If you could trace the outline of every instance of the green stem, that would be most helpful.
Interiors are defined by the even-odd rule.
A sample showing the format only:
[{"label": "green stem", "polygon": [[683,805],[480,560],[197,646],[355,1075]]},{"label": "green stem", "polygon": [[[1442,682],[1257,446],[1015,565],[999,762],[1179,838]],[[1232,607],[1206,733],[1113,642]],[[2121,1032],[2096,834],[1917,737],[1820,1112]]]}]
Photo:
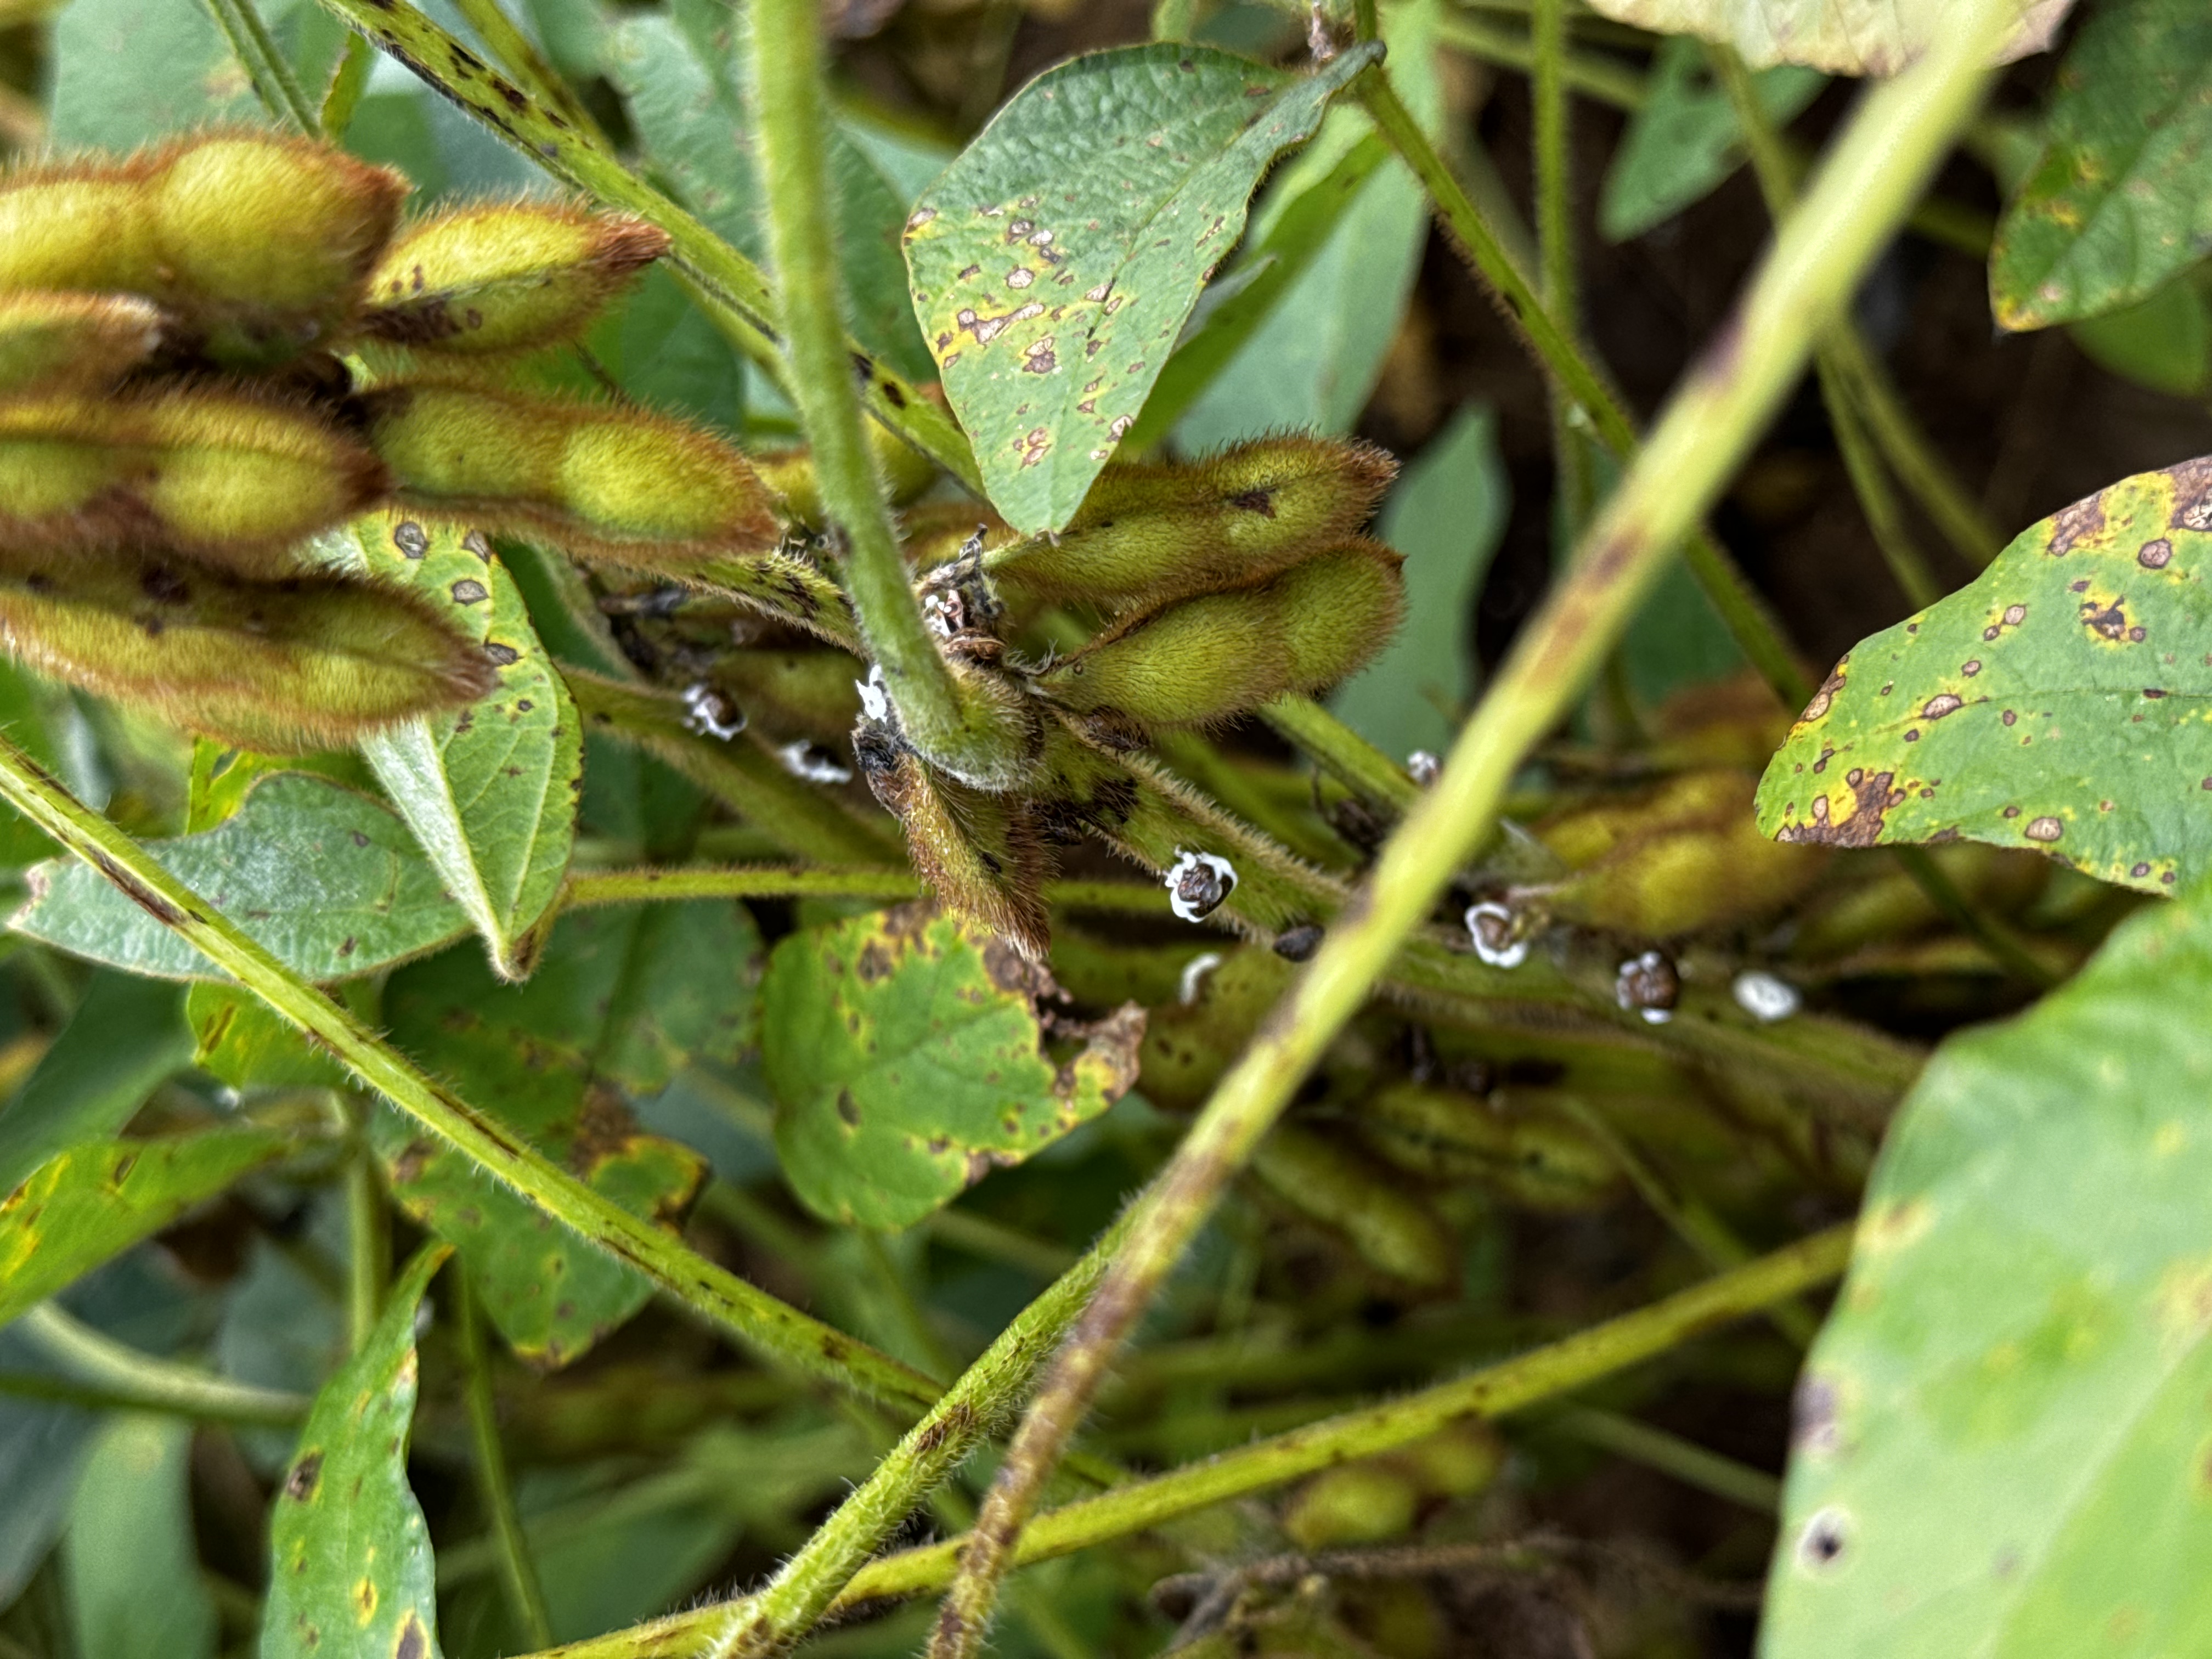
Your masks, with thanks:
[{"label": "green stem", "polygon": [[1377,0],[1353,0],[1353,5],[1356,40],[1363,42],[1374,40],[1380,38]]},{"label": "green stem", "polygon": [[325,93],[318,119],[318,128],[324,137],[334,143],[342,142],[349,128],[368,82],[376,54],[362,36],[349,33],[341,56]]},{"label": "green stem", "polygon": [[1420,788],[1400,765],[1309,697],[1286,696],[1265,705],[1258,711],[1261,719],[1340,782],[1372,804],[1399,813],[1411,807],[1420,796]]},{"label": "green stem", "polygon": [[544,1596],[515,1505],[500,1437],[489,1359],[477,1297],[465,1265],[453,1277],[465,1405],[470,1424],[477,1487],[489,1521],[503,1587],[524,1638],[535,1649],[549,1645],[553,1638]]},{"label": "green stem", "polygon": [[[1717,343],[1690,374],[1455,744],[1443,773],[1384,847],[1362,897],[1334,925],[1309,967],[1216,1090],[1170,1164],[1140,1201],[1133,1233],[1038,1394],[1006,1454],[932,1638],[932,1659],[967,1659],[984,1638],[1002,1576],[1044,1482],[1081,1420],[1127,1333],[1231,1179],[1329,1043],[1360,1007],[1401,945],[1433,909],[1462,860],[1492,830],[1515,769],[1579,696],[1676,549],[1714,501],[1805,367],[1814,343],[1834,320],[1980,98],[1988,53],[2011,11],[2009,0],[1962,0],[1944,37],[1910,70],[1869,94],[1834,147],[1799,210],[1786,222]],[[1382,80],[1369,77],[1370,104],[1387,133],[1413,125]]]},{"label": "green stem", "polygon": [[1923,847],[1898,845],[1891,849],[1897,860],[1946,918],[1980,945],[2003,969],[2039,991],[2051,988],[2062,978],[2034,957],[2010,931],[1981,911]]},{"label": "green stem", "polygon": [[[672,239],[670,263],[708,298],[730,338],[779,380],[787,372],[778,332],[776,298],[757,267],[690,213],[626,168],[590,135],[538,106],[511,80],[482,64],[408,0],[321,0],[324,5],[546,172],[569,186],[659,226]],[[901,377],[855,347],[849,368],[855,374],[866,363],[866,403],[872,416],[950,471],[975,494],[982,495],[980,472],[967,440],[948,415]]]},{"label": "green stem", "polygon": [[[54,1303],[47,1301],[24,1312],[9,1328],[29,1338],[76,1382],[97,1391],[111,1406],[168,1413],[214,1421],[285,1426],[303,1421],[312,1403],[306,1396],[231,1382],[192,1365],[161,1358],[121,1344],[71,1316]],[[0,1392],[29,1393],[29,1384],[52,1382],[52,1378],[13,1377],[0,1386]]]},{"label": "green stem", "polygon": [[266,28],[252,0],[205,0],[207,7],[262,104],[280,124],[289,125],[298,135],[312,137],[320,135],[321,126],[290,65]]},{"label": "green stem", "polygon": [[477,33],[496,63],[532,97],[565,119],[604,149],[608,145],[605,131],[556,70],[502,9],[498,0],[454,0],[455,10]]},{"label": "green stem", "polygon": [[567,882],[562,904],[563,909],[623,903],[672,902],[705,898],[742,898],[847,897],[896,902],[921,896],[921,884],[907,871],[890,869],[826,870],[756,866],[722,867],[654,867],[571,874]]},{"label": "green stem", "polygon": [[705,1651],[708,1659],[775,1655],[787,1650],[814,1626],[891,1531],[968,1455],[994,1424],[1012,1413],[1037,1369],[1057,1346],[1091,1297],[1113,1255],[1127,1237],[1133,1211],[1102,1235],[1092,1249],[1022,1311],[877,1468],[870,1478],[824,1522],[765,1589],[718,1612]]},{"label": "green stem", "polygon": [[904,848],[889,831],[850,813],[835,796],[793,775],[748,732],[726,741],[687,730],[677,699],[640,684],[622,683],[568,666],[563,677],[588,729],[637,744],[720,799],[796,858],[859,866],[894,866],[904,861]]},{"label": "green stem", "polygon": [[[1490,288],[1550,375],[1571,419],[1577,406],[1607,450],[1626,462],[1638,454],[1638,436],[1623,406],[1581,349],[1547,312],[1529,281],[1397,96],[1380,65],[1363,76],[1358,85],[1370,115],[1422,182],[1437,216],[1473,269]],[[1694,521],[1684,526],[1682,554],[1688,568],[1749,661],[1790,708],[1802,706],[1810,690],[1779,629],[1748,584],[1716,543]]]},{"label": "green stem", "polygon": [[1688,1485],[1764,1515],[1776,1515],[1781,1508],[1782,1482],[1776,1477],[1667,1431],[1626,1416],[1588,1407],[1566,1407],[1545,1419],[1543,1427],[1666,1474]]},{"label": "green stem", "polygon": [[928,761],[975,787],[1001,790],[1015,782],[1027,746],[1015,693],[989,679],[956,677],[933,635],[916,598],[862,430],[850,351],[839,317],[838,266],[830,217],[834,196],[827,160],[827,112],[823,91],[820,10],[813,0],[756,0],[752,20],[762,48],[754,53],[761,174],[769,239],[778,277],[790,384],[811,444],[816,483],[825,516],[842,544],[845,580],[866,640],[907,736]]},{"label": "green stem", "polygon": [[[1532,34],[1526,35],[1447,10],[1436,23],[1437,38],[1445,45],[1482,61],[1527,72],[1535,68],[1540,50]],[[1616,61],[1601,56],[1563,51],[1560,57],[1560,75],[1566,88],[1625,112],[1639,109],[1647,99],[1643,76]],[[1532,7],[1532,18],[1541,9]]]},{"label": "green stem", "polygon": [[911,1368],[811,1318],[696,1254],[650,1222],[629,1212],[529,1147],[510,1130],[468,1105],[375,1035],[337,999],[306,982],[106,820],[88,809],[13,742],[0,734],[0,795],[70,853],[99,871],[144,910],[328,1051],[366,1085],[536,1208],[645,1276],[673,1300],[773,1364],[868,1397],[928,1406],[937,1396],[935,1387]]},{"label": "green stem", "polygon": [[[1351,1411],[1044,1512],[1024,1530],[1013,1556],[1017,1566],[1054,1559],[1172,1522],[1181,1517],[1282,1485],[1344,1462],[1394,1450],[1465,1418],[1497,1419],[1569,1394],[1839,1276],[1849,1257],[1851,1229],[1847,1225],[1810,1237],[1747,1265],[1542,1347],[1381,1405]],[[861,1568],[832,1605],[832,1612],[942,1589],[976,1541],[972,1534],[893,1553]],[[641,1659],[695,1651],[701,1633],[726,1611],[710,1607],[570,1644],[534,1659]]]},{"label": "green stem", "polygon": [[343,1170],[348,1238],[347,1300],[349,1352],[358,1355],[368,1343],[382,1312],[390,1267],[390,1242],[387,1215],[374,1153],[367,1139],[365,1121],[370,1103],[358,1098],[348,1103],[354,1139]]}]

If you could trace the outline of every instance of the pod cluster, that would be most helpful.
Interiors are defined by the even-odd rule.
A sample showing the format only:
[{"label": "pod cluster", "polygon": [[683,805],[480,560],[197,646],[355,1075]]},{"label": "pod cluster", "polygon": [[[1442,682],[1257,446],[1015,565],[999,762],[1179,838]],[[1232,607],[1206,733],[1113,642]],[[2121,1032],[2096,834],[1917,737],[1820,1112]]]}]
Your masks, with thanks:
[{"label": "pod cluster", "polygon": [[0,623],[8,648],[38,668],[222,740],[276,752],[343,744],[378,725],[475,700],[491,686],[492,665],[431,607],[399,587],[325,569],[313,540],[353,517],[383,507],[521,536],[638,569],[689,573],[712,561],[769,556],[785,535],[777,497],[742,455],[705,432],[649,410],[517,391],[515,366],[529,355],[573,339],[666,243],[654,227],[557,203],[477,204],[403,225],[406,179],[323,144],[258,131],[216,131],[137,153],[23,166],[0,178]]}]

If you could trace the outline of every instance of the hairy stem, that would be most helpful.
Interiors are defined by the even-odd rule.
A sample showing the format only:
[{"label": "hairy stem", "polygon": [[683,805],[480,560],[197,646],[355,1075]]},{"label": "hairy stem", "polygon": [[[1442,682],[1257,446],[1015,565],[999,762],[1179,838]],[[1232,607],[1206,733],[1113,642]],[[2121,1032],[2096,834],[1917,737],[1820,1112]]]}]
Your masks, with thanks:
[{"label": "hairy stem", "polygon": [[554,68],[502,9],[499,0],[454,0],[455,9],[478,34],[500,66],[531,96],[568,122],[604,149],[608,143],[603,129]]},{"label": "hairy stem", "polygon": [[309,103],[288,60],[270,34],[252,0],[205,0],[206,6],[264,106],[280,124],[289,126],[300,136],[313,137],[322,131],[316,112]]},{"label": "hairy stem", "polygon": [[623,903],[670,902],[704,898],[758,898],[845,897],[894,902],[921,896],[921,884],[908,872],[895,869],[799,869],[759,866],[724,867],[644,867],[629,870],[571,873],[565,885],[562,909]]},{"label": "hairy stem", "polygon": [[314,1039],[367,1085],[538,1210],[642,1274],[678,1304],[770,1363],[867,1397],[927,1407],[939,1389],[914,1369],[801,1313],[684,1247],[678,1240],[599,1194],[427,1076],[327,994],[305,982],[207,901],[179,881],[111,823],[87,808],[13,742],[0,735],[0,796],[295,1027]]},{"label": "hairy stem", "polygon": [[57,1304],[48,1301],[25,1311],[9,1328],[31,1340],[78,1382],[97,1390],[111,1405],[232,1423],[286,1426],[303,1421],[312,1403],[306,1396],[235,1382],[191,1365],[150,1355],[117,1341],[70,1316]]},{"label": "hairy stem", "polygon": [[[693,216],[629,171],[592,136],[555,112],[540,108],[520,87],[483,64],[408,0],[321,0],[325,7],[561,182],[656,224],[672,237],[671,264],[708,300],[730,339],[779,380],[787,368],[778,330],[776,298],[757,266]],[[864,398],[871,415],[981,495],[981,476],[967,439],[946,414],[892,371],[854,347],[851,372],[867,365]]]},{"label": "hairy stem", "polygon": [[533,1648],[549,1645],[552,1638],[545,1598],[515,1504],[501,1440],[482,1310],[465,1265],[453,1273],[453,1281],[465,1406],[470,1425],[475,1474],[479,1496],[489,1520],[503,1589],[523,1637]]},{"label": "hairy stem", "polygon": [[1419,799],[1419,787],[1399,764],[1307,696],[1284,696],[1265,705],[1257,712],[1267,723],[1307,755],[1325,771],[1370,803],[1401,812]]},{"label": "hairy stem", "polygon": [[1544,1427],[1667,1474],[1686,1484],[1765,1515],[1776,1515],[1781,1508],[1782,1482],[1772,1475],[1635,1419],[1589,1407],[1568,1407],[1546,1420]]},{"label": "hairy stem", "polygon": [[1122,1340],[1221,1194],[1333,1037],[1355,1013],[1403,940],[1430,914],[1464,856],[1492,829],[1515,769],[1579,695],[1676,548],[1714,500],[1804,368],[1814,341],[1834,319],[1979,100],[1989,52],[2012,11],[2007,0],[1964,0],[1945,39],[1907,71],[1869,95],[1836,144],[1801,207],[1782,228],[1734,315],[1679,392],[1456,743],[1442,775],[1385,846],[1365,890],[1223,1081],[1139,1210],[1135,1231],[1038,1394],[994,1481],[932,1639],[932,1659],[968,1659],[983,1640],[1001,1578],[1043,1483],[1081,1420]]},{"label": "hairy stem", "polygon": [[[1851,1231],[1847,1225],[1810,1237],[1747,1265],[1542,1347],[1381,1405],[1349,1411],[1041,1514],[1023,1533],[1014,1555],[1017,1566],[1051,1559],[1161,1526],[1203,1509],[1268,1490],[1348,1460],[1394,1450],[1464,1418],[1501,1418],[1583,1388],[1839,1276],[1848,1259]],[[934,1591],[946,1584],[975,1541],[972,1534],[902,1551],[870,1563],[854,1575],[830,1611]],[[695,1651],[702,1633],[728,1613],[711,1607],[565,1646],[536,1659],[647,1659]]]},{"label": "hairy stem", "polygon": [[768,231],[778,279],[790,385],[809,437],[822,508],[843,550],[845,578],[869,651],[884,672],[886,690],[909,739],[928,761],[981,787],[1003,787],[1012,781],[1026,746],[1018,710],[984,695],[989,681],[957,678],[922,616],[862,431],[850,351],[840,319],[836,253],[830,218],[834,197],[828,164],[819,10],[811,0],[756,0],[753,21],[760,48],[752,54],[757,100],[761,172]]},{"label": "hairy stem", "polygon": [[340,58],[324,94],[318,118],[318,128],[324,137],[334,143],[343,141],[364,93],[375,60],[374,51],[362,36],[349,33]]},{"label": "hairy stem", "polygon": [[371,1103],[356,1096],[345,1103],[352,1133],[343,1175],[348,1240],[347,1304],[349,1352],[358,1355],[368,1344],[381,1316],[389,1275],[391,1244],[387,1213],[373,1151],[366,1135],[366,1119]]}]

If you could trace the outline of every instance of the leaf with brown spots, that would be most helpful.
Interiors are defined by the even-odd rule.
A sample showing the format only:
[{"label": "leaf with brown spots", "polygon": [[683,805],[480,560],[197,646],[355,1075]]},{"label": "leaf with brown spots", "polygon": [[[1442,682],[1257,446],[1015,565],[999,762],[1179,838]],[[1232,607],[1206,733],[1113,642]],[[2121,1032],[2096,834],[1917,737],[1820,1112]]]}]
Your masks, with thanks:
[{"label": "leaf with brown spots", "polygon": [[764,1068],[777,1102],[776,1140],[787,1180],[806,1205],[830,1219],[874,1228],[902,1229],[933,1213],[994,1167],[1018,1164],[1107,1108],[1133,1084],[1145,1016],[1134,1003],[1079,1036],[1083,1046],[1063,1062],[1044,1051],[1048,1027],[1038,1009],[1058,994],[1048,974],[1001,941],[923,902],[793,934],[775,949],[762,989]]},{"label": "leaf with brown spots", "polygon": [[[629,1102],[660,1091],[692,1060],[732,1060],[750,1042],[759,941],[745,911],[731,902],[698,902],[574,912],[555,927],[535,976],[525,986],[501,985],[476,952],[453,950],[393,976],[383,1006],[392,1038],[488,1115],[617,1203],[672,1227],[704,1180],[704,1161],[689,1147],[640,1128]],[[577,1358],[636,1312],[651,1294],[644,1278],[483,1177],[464,1157],[427,1139],[413,1123],[385,1109],[372,1121],[372,1138],[388,1170],[394,1196],[408,1214],[458,1247],[490,1318],[519,1353],[538,1364],[557,1366]]]},{"label": "leaf with brown spots", "polygon": [[[1852,76],[1889,76],[1901,70],[1936,40],[1948,23],[1941,0],[1592,0],[1594,9],[1608,17],[1660,33],[1688,34],[1730,44],[1754,69],[1793,63]],[[2007,60],[2045,50],[2073,0],[2017,0],[2019,21],[2004,42],[2002,55]]]},{"label": "leaf with brown spots", "polygon": [[1855,647],[1825,683],[1765,772],[1758,796],[1760,829],[1783,841],[1859,847],[1963,838],[2045,851],[2100,879],[2167,894],[2212,867],[2212,476],[2210,457],[2125,479],[2024,531],[1973,584]]},{"label": "leaf with brown spots", "polygon": [[1365,69],[1380,47],[1354,47],[1308,77],[1285,74],[1212,48],[1164,43],[1092,53],[1052,69],[1015,95],[915,206],[904,236],[915,308],[954,410],[970,434],[994,506],[1025,533],[1059,529],[1067,522],[1140,409],[1212,270],[1239,241],[1251,192],[1275,155],[1312,134],[1331,95]]},{"label": "leaf with brown spots", "polygon": [[99,1139],[79,1144],[47,1158],[0,1200],[0,1326],[227,1188],[244,1175],[276,1162],[299,1144],[290,1136],[269,1130],[223,1128],[152,1140]]},{"label": "leaf with brown spots", "polygon": [[359,519],[321,544],[333,565],[405,588],[446,613],[455,627],[483,650],[495,679],[487,696],[465,709],[404,721],[370,734],[359,744],[364,759],[480,933],[504,978],[526,975],[530,930],[550,906],[564,876],[574,838],[581,756],[581,721],[563,682],[533,630],[520,591],[482,533],[386,512]]},{"label": "leaf with brown spots", "polygon": [[319,1391],[278,1489],[270,1521],[270,1566],[259,1651],[263,1659],[438,1659],[434,1555],[423,1516],[407,1480],[406,1451],[417,1391],[416,1316],[430,1279],[451,1251],[435,1243],[420,1249],[392,1287],[383,1314],[367,1343]]},{"label": "leaf with brown spots", "polygon": [[2203,1107],[2212,1039],[2201,1012],[2212,994],[2212,911],[2201,894],[2130,919],[2080,975],[2018,1018],[1954,1036],[1938,1051],[1892,1125],[1866,1199],[1850,1273],[1801,1382],[1788,1498],[1760,1634],[1766,1659],[2056,1659],[2094,1654],[2198,1654],[2212,1641],[2212,1239],[2204,1224],[2204,1194],[2212,1185],[2212,1124]]}]

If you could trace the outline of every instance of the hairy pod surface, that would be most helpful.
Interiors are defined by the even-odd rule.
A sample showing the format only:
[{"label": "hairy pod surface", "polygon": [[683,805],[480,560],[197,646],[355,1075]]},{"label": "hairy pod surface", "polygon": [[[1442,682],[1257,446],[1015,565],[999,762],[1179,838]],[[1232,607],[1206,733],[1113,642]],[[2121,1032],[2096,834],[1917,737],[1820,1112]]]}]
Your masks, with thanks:
[{"label": "hairy pod surface", "polygon": [[1072,523],[1055,537],[1035,537],[986,555],[985,566],[1012,602],[1088,602],[1116,612],[1149,607],[1170,599],[1250,584],[1358,535],[1396,471],[1395,461],[1372,445],[1282,435],[1242,445],[1195,465],[1109,467],[1099,478]]},{"label": "hairy pod surface", "polygon": [[782,535],[769,490],[740,453],[702,430],[674,419],[635,408],[512,394],[431,380],[399,384],[368,393],[363,400],[371,445],[392,468],[399,501],[427,514],[460,518],[502,533],[553,542],[577,556],[669,573],[702,558],[772,551]]},{"label": "hairy pod surface", "polygon": [[1194,980],[1193,998],[1152,1010],[1140,1050],[1140,1085],[1147,1099],[1169,1110],[1194,1110],[1202,1106],[1232,1061],[1242,1053],[1260,1024],[1289,986],[1296,969],[1264,946],[1245,946],[1226,952],[1218,964]]},{"label": "hairy pod surface", "polygon": [[596,215],[560,203],[484,203],[446,212],[409,227],[386,252],[370,279],[362,330],[374,338],[432,353],[481,356],[532,350],[572,338],[646,266],[665,252],[669,239],[659,228],[625,215]]},{"label": "hairy pod surface", "polygon": [[1261,1185],[1286,1206],[1341,1237],[1368,1267],[1390,1279],[1425,1290],[1442,1289],[1456,1277],[1455,1249],[1449,1231],[1405,1183],[1346,1145],[1294,1124],[1282,1124],[1269,1133],[1253,1154],[1252,1171]]},{"label": "hairy pod surface", "polygon": [[1369,1150],[1399,1169],[1433,1180],[1475,1182],[1519,1206],[1548,1212],[1583,1212],[1610,1202],[1621,1181],[1618,1165],[1605,1147],[1578,1125],[1555,1111],[1543,1110],[1536,1091],[1510,1089],[1486,1100],[1451,1090],[1406,1082],[1377,1091],[1361,1103],[1359,1135]]},{"label": "hairy pod surface", "polygon": [[864,722],[854,737],[854,749],[863,775],[878,801],[901,822],[918,875],[948,910],[1000,935],[1032,961],[1043,961],[1049,946],[1049,925],[1042,896],[1044,849],[1016,800],[970,789],[933,772],[917,754],[875,722]]},{"label": "hairy pod surface", "polygon": [[290,550],[296,542],[362,511],[384,495],[389,477],[377,457],[317,411],[247,393],[189,385],[112,396],[82,392],[0,400],[0,544],[13,547],[133,544],[161,547],[248,575],[282,576],[303,568]]},{"label": "hairy pod surface", "polygon": [[713,677],[716,684],[731,689],[739,704],[755,712],[761,724],[778,735],[799,734],[841,747],[860,708],[854,684],[862,670],[853,656],[837,649],[763,649],[732,651],[716,659]]},{"label": "hairy pod surface", "polygon": [[28,290],[0,294],[0,396],[105,387],[152,356],[163,340],[163,313],[151,301],[130,295]]},{"label": "hairy pod surface", "polygon": [[1116,717],[1142,728],[1205,723],[1243,713],[1286,693],[1318,690],[1347,676],[1378,652],[1397,624],[1404,606],[1400,555],[1377,543],[1355,542],[1318,555],[1254,586],[1174,601],[1130,619],[1036,676],[1037,688],[1060,706],[1086,714]]},{"label": "hairy pod surface", "polygon": [[145,296],[176,316],[188,341],[216,362],[240,368],[267,367],[335,337],[356,309],[370,267],[391,236],[408,184],[397,172],[366,164],[321,143],[240,130],[198,135],[113,161],[63,161],[19,168],[0,181],[0,289],[122,292]]},{"label": "hairy pod surface", "polygon": [[472,702],[495,684],[491,660],[418,601],[390,586],[323,574],[257,583],[153,555],[70,550],[0,553],[0,635],[9,652],[37,669],[207,737],[265,753],[295,753],[341,745],[390,722]]},{"label": "hairy pod surface", "polygon": [[[763,481],[779,495],[787,514],[796,522],[817,532],[825,526],[811,448],[799,447],[761,453],[749,458]],[[864,425],[868,445],[888,504],[903,507],[927,491],[937,477],[936,464],[877,422],[871,420]],[[971,533],[976,510],[971,507],[964,515],[969,526],[963,534]]]}]

